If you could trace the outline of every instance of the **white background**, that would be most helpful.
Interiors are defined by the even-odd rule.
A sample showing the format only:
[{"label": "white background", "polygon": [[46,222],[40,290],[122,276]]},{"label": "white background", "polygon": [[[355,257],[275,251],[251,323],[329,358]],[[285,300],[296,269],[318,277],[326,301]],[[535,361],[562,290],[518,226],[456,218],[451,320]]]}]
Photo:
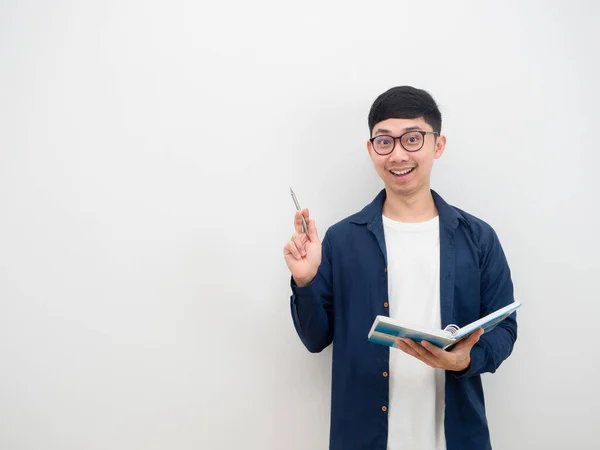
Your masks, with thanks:
[{"label": "white background", "polygon": [[319,354],[308,353],[294,332],[289,309],[289,275],[281,251],[291,235],[294,210],[289,185],[316,220],[321,237],[329,226],[362,208],[383,187],[366,153],[367,113],[375,97],[392,86],[408,84],[429,90],[440,105],[448,147],[432,172],[432,186],[449,202],[489,222],[497,232],[511,265],[516,296],[524,305],[519,316],[519,337],[513,354],[494,375],[484,375],[487,408],[494,449],[597,449],[600,406],[597,345],[599,260],[598,157],[598,3],[593,1],[411,2],[151,1],[44,2],[5,0],[0,3],[0,448],[4,450],[189,449],[326,449],[328,444],[331,347]]}]

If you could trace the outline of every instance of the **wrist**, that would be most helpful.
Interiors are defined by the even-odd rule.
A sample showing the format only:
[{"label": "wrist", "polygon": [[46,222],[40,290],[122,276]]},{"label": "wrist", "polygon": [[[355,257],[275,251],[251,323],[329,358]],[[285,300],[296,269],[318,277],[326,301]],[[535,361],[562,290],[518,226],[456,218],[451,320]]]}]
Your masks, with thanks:
[{"label": "wrist", "polygon": [[454,371],[463,371],[467,369],[470,365],[471,361],[470,356],[468,356],[464,359],[459,361],[455,365]]},{"label": "wrist", "polygon": [[313,277],[301,278],[297,278],[293,277],[294,283],[299,287],[303,287],[307,286],[313,282],[314,276]]}]

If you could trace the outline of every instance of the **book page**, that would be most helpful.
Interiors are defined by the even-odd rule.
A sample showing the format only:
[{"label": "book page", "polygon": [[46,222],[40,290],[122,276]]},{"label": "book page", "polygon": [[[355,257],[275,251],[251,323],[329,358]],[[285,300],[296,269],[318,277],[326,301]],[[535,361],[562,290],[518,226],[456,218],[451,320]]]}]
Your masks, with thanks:
[{"label": "book page", "polygon": [[465,337],[480,328],[483,328],[485,332],[491,331],[496,325],[515,311],[520,305],[517,301],[511,304],[474,322],[459,329],[459,331],[453,336],[457,339],[461,339]]}]

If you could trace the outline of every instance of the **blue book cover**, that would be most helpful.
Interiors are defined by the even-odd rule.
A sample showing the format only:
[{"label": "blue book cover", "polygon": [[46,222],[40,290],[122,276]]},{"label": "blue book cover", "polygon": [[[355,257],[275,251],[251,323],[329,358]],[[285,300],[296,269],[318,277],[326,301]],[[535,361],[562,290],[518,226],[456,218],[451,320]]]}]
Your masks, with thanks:
[{"label": "blue book cover", "polygon": [[513,313],[513,312],[522,305],[517,301],[463,327],[459,327],[453,324],[448,326],[443,330],[428,330],[407,325],[385,316],[378,315],[375,319],[371,329],[368,335],[368,340],[377,344],[393,347],[397,347],[395,342],[397,338],[408,338],[418,342],[425,340],[443,349],[447,349],[466,337],[479,328],[483,328],[484,333],[492,330],[500,322]]}]

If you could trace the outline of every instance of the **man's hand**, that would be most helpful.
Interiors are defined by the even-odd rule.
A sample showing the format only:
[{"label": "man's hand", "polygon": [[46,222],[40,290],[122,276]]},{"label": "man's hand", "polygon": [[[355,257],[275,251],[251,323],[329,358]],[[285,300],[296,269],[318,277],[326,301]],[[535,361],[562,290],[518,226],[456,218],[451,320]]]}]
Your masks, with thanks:
[{"label": "man's hand", "polygon": [[[305,286],[311,283],[318,271],[321,261],[322,246],[319,239],[316,227],[315,221],[310,219],[308,208],[296,212],[294,219],[294,225],[295,231],[290,240],[284,247],[284,258],[289,269],[295,281],[298,286]],[[308,227],[308,234],[304,233],[302,227],[302,219],[303,215]]]},{"label": "man's hand", "polygon": [[461,371],[468,368],[471,362],[470,355],[471,349],[478,341],[480,337],[484,332],[482,328],[471,334],[469,337],[457,343],[451,351],[444,350],[426,341],[418,343],[410,339],[398,338],[396,341],[398,348],[408,354],[422,361],[430,367],[453,371]]}]

